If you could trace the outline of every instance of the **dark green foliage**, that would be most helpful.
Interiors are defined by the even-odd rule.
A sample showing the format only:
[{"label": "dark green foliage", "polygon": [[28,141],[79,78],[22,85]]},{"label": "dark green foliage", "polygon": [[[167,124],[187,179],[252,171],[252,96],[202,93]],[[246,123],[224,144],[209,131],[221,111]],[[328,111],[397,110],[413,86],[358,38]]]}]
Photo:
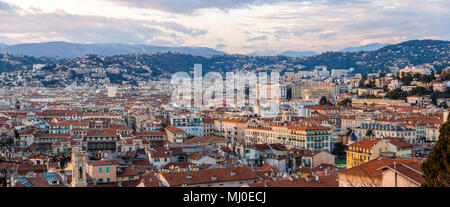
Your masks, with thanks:
[{"label": "dark green foliage", "polygon": [[434,92],[430,89],[428,89],[424,87],[419,87],[421,86],[417,87],[416,87],[412,89],[409,93],[409,95],[417,95],[419,96],[430,95]]},{"label": "dark green foliage", "polygon": [[402,74],[400,80],[403,84],[404,85],[410,85],[410,84],[413,80],[414,79],[413,75],[409,74],[411,73],[405,73],[407,74]]},{"label": "dark green foliage", "polygon": [[447,102],[441,102],[438,107],[440,108],[447,109],[448,107],[446,103]]},{"label": "dark green foliage", "polygon": [[406,99],[408,95],[408,93],[407,92],[400,89],[400,88],[396,88],[398,89],[395,89],[391,91],[390,91],[386,94],[386,98],[397,100],[406,100]]},{"label": "dark green foliage", "polygon": [[366,135],[367,137],[371,137],[374,136],[374,131],[371,129],[370,129],[366,131]]},{"label": "dark green foliage", "polygon": [[422,186],[427,187],[450,187],[450,126],[450,122],[448,121],[441,126],[439,139],[435,145],[432,149],[426,160],[422,165],[422,169],[424,173],[425,183],[422,184]]},{"label": "dark green foliage", "polygon": [[331,105],[331,104],[327,99],[325,96],[322,96],[319,102],[320,105]]},{"label": "dark green foliage", "polygon": [[165,128],[168,126],[166,122],[164,120],[162,123],[161,121],[160,127],[160,131],[165,131]]},{"label": "dark green foliage", "polygon": [[338,105],[343,106],[351,106],[352,101],[349,99],[345,99],[341,101],[338,103]]},{"label": "dark green foliage", "polygon": [[345,159],[346,153],[345,151],[348,147],[341,142],[337,142],[334,146],[334,150],[333,148],[332,154],[336,155],[338,160],[342,160]]}]

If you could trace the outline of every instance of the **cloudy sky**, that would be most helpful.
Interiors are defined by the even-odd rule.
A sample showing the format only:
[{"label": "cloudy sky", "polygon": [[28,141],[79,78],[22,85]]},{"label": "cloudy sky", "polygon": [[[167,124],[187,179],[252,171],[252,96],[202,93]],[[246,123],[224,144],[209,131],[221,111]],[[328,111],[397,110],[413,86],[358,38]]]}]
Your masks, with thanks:
[{"label": "cloudy sky", "polygon": [[0,0],[0,43],[12,44],[33,42],[64,41],[79,43],[137,43],[166,46],[198,46],[214,48],[230,53],[248,53],[256,51],[284,51],[289,50],[302,51],[313,50],[319,52],[342,49],[349,46],[357,46],[372,43],[396,43],[413,39],[435,39],[450,40],[450,0],[269,0],[63,0]]}]

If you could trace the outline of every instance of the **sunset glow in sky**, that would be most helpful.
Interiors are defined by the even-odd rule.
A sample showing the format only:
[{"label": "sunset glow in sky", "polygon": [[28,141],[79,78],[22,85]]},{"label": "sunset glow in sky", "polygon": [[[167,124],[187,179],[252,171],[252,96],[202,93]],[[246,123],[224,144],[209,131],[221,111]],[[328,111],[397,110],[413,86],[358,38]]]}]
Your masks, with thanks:
[{"label": "sunset glow in sky", "polygon": [[450,0],[314,0],[310,1],[292,0],[117,0],[0,0],[0,43],[12,44],[33,42],[64,41],[79,43],[138,43],[165,46],[196,46],[209,47],[231,53],[249,53],[255,51],[284,51],[289,50],[302,51],[313,50],[319,52],[342,49],[351,46],[358,46],[371,43],[396,43],[413,39],[433,39],[450,40]]}]

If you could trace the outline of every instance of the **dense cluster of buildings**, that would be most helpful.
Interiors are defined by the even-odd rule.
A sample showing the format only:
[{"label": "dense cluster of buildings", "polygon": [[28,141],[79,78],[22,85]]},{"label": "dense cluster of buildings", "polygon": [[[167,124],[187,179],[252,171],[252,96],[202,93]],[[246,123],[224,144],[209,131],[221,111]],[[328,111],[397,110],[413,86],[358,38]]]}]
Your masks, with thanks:
[{"label": "dense cluster of buildings", "polygon": [[[251,107],[235,107],[217,106],[206,109],[179,107],[172,105],[170,96],[173,89],[166,81],[150,81],[145,86],[119,85],[69,86],[65,88],[25,87],[2,87],[0,99],[0,138],[3,144],[0,150],[0,177],[5,177],[4,185],[14,187],[78,187],[87,186],[144,187],[199,186],[251,186],[270,187],[293,186],[419,186],[424,182],[420,166],[439,137],[439,127],[446,122],[449,112],[421,99],[393,100],[376,96],[388,92],[381,89],[359,88],[360,76],[352,74],[353,70],[333,69],[330,74],[325,66],[311,72],[287,73],[281,77],[283,94],[280,101],[280,112],[277,117],[268,118],[262,117]],[[381,77],[372,74],[375,85],[398,88],[402,85],[391,74]],[[431,86],[433,90],[446,91],[446,87],[433,82]],[[418,72],[418,68],[408,68],[403,70]],[[344,150],[338,147],[338,143],[348,147]],[[375,96],[371,98],[360,97],[369,94]],[[344,154],[344,158],[337,159],[339,153]],[[339,104],[344,100],[351,104]],[[322,104],[324,98],[328,101]]]}]

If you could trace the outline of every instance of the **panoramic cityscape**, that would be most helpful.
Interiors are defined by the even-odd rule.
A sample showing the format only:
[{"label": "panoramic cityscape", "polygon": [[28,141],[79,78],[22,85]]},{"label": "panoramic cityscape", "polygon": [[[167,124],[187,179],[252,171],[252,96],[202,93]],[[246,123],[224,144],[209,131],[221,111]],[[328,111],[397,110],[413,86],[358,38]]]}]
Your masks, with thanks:
[{"label": "panoramic cityscape", "polygon": [[[450,18],[448,1],[331,1],[159,1],[116,0],[68,1],[5,1],[0,1],[0,186],[5,187],[450,187],[450,119]],[[261,192],[254,195],[257,202],[266,203],[266,195]],[[189,195],[186,199],[195,200],[195,195]],[[212,204],[219,198],[211,197]]]}]

